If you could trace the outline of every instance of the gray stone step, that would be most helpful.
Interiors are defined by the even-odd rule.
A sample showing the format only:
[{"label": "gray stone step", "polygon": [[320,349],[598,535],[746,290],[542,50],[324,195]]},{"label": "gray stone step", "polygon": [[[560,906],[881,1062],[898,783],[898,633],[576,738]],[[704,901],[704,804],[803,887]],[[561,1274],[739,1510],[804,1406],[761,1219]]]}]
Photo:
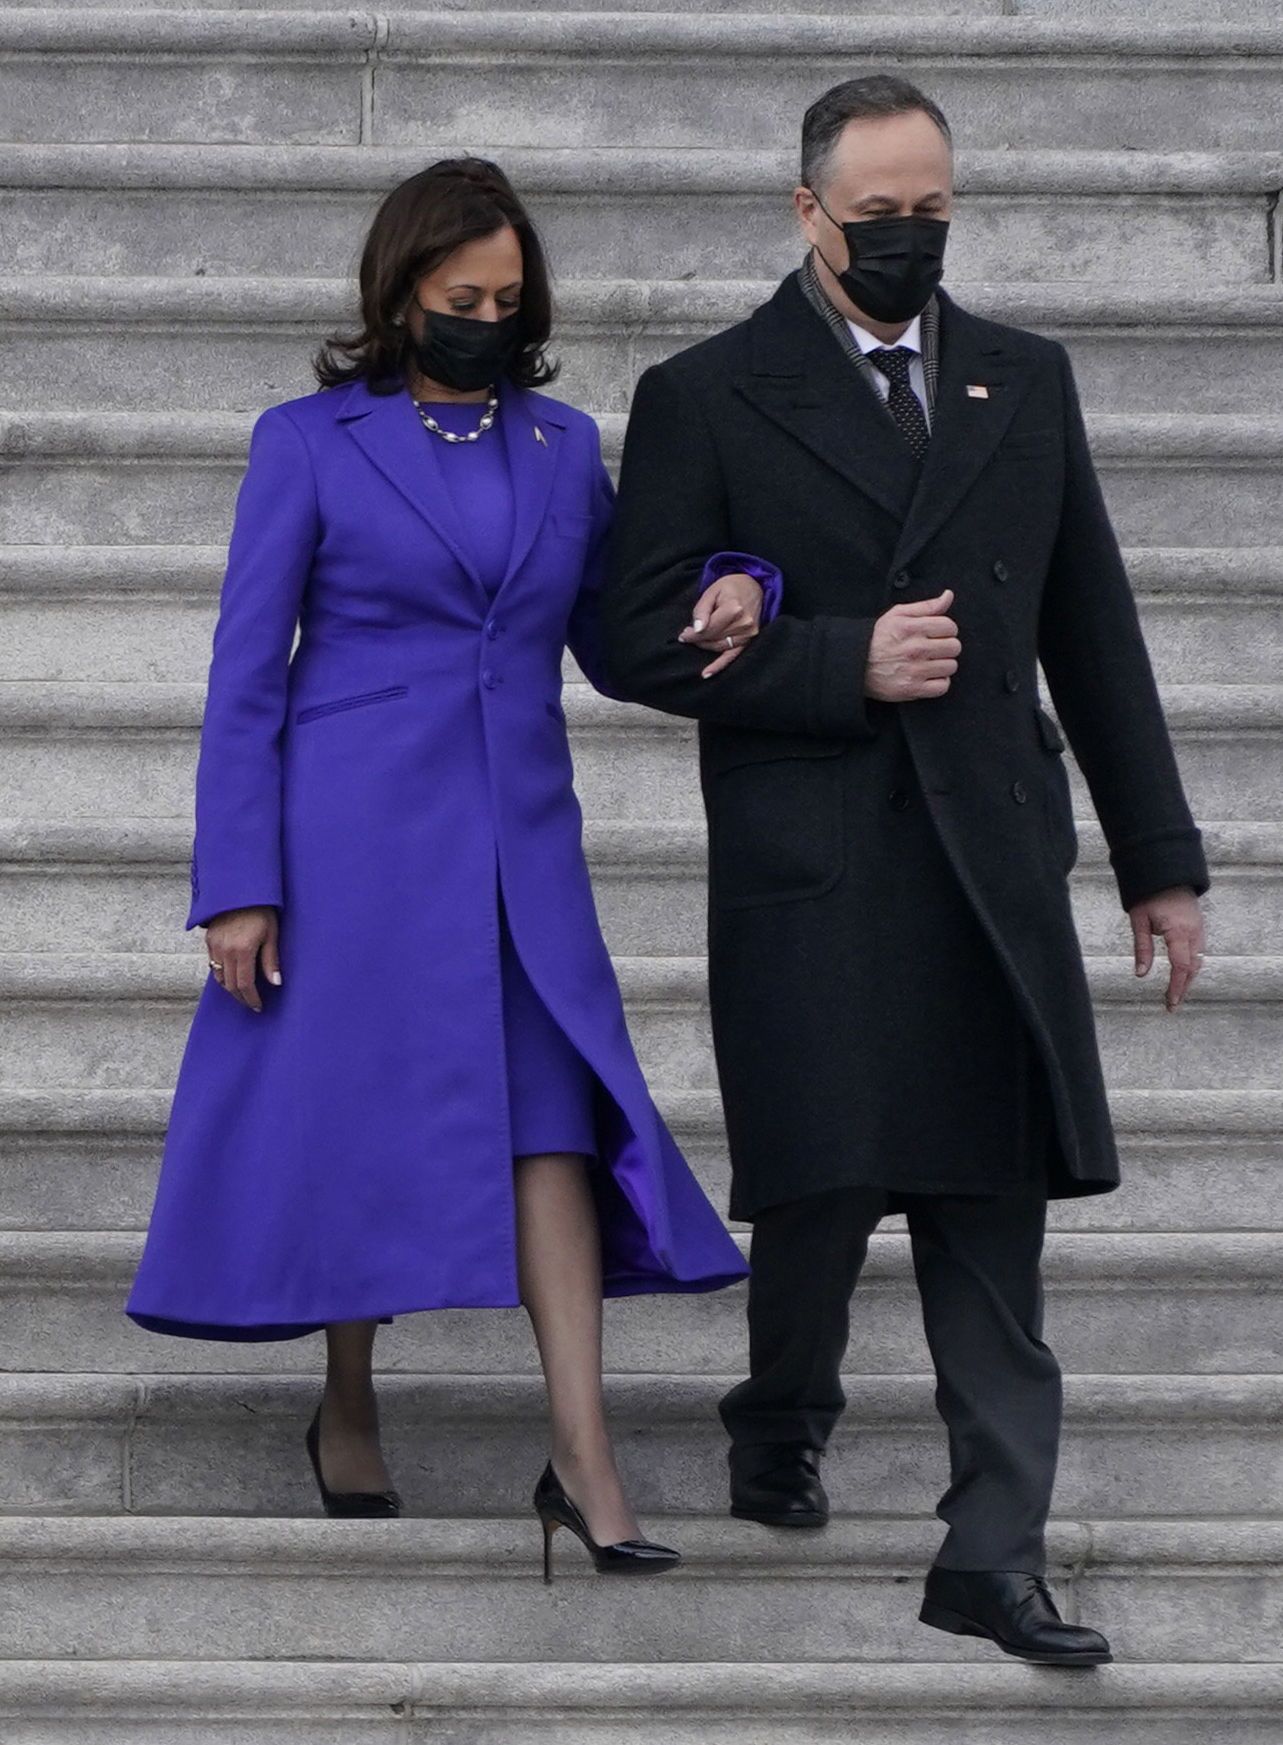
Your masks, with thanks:
[{"label": "gray stone step", "polygon": [[1069,1745],[1152,1745],[1157,1726],[1166,1745],[1275,1745],[1283,1672],[1275,1665],[1149,1663],[1114,1665],[1085,1678],[1058,1679],[1015,1664],[765,1664],[455,1663],[47,1660],[0,1663],[0,1708],[11,1745],[119,1745],[122,1725],[142,1745],[275,1745],[284,1737],[301,1745],[370,1745],[425,1729],[444,1738],[446,1729],[481,1745],[616,1745],[636,1739],[639,1715],[650,1745],[842,1745],[856,1732],[900,1745],[933,1745],[982,1725],[985,1745],[1023,1745],[1050,1726]]},{"label": "gray stone step", "polygon": [[[178,949],[189,898],[190,823],[187,819],[95,820],[0,820],[0,952],[164,952]],[[603,929],[613,953],[627,957],[699,953],[706,939],[705,832],[697,818],[686,821],[585,821],[584,840]],[[1211,952],[1227,956],[1249,955],[1283,934],[1283,824],[1203,823],[1214,886],[1205,903]],[[1080,827],[1080,861],[1072,883],[1080,936],[1089,955],[1108,955],[1126,948],[1131,937],[1097,825],[1084,822]]]},{"label": "gray stone step", "polygon": [[390,14],[76,9],[38,11],[23,7],[0,10],[0,94],[15,141],[119,139],[123,112],[144,139],[159,141],[399,145],[468,140],[483,126],[493,146],[633,146],[637,140],[687,150],[792,146],[799,117],[809,101],[857,62],[894,65],[931,86],[969,146],[1020,148],[1094,146],[1120,150],[1251,149],[1283,90],[1283,29],[1266,25],[1137,25],[1008,18],[885,19],[700,12],[633,13],[626,36],[610,18],[577,12],[394,11]]},{"label": "gray stone step", "polygon": [[[1110,1234],[1053,1233],[1047,1248],[1048,1339],[1068,1372],[1092,1374],[1283,1374],[1283,1237],[1274,1230],[1253,1232]],[[0,1301],[5,1309],[5,1372],[184,1373],[266,1373],[315,1367],[317,1341],[300,1349],[161,1338],[134,1327],[121,1313],[142,1249],[138,1231],[0,1232]],[[622,1375],[723,1373],[747,1367],[743,1289],[706,1296],[626,1299],[607,1305],[606,1367]],[[403,1317],[379,1338],[379,1367],[400,1374],[502,1375],[534,1371],[535,1355],[522,1311],[440,1311]],[[920,1330],[906,1235],[889,1231],[875,1237],[856,1303],[848,1365],[853,1372],[881,1377],[928,1370],[930,1361]]]},{"label": "gray stone step", "polygon": [[[28,273],[0,280],[0,373],[8,406],[36,411],[64,405],[107,410],[143,409],[158,403],[242,411],[313,390],[310,361],[321,336],[351,321],[354,290],[345,280],[44,277]],[[968,309],[1062,338],[1070,345],[1085,405],[1110,412],[1250,412],[1274,406],[1283,395],[1283,288],[1271,285],[1144,293],[1127,284],[973,285],[953,280],[950,291]],[[773,293],[773,282],[588,281],[558,284],[557,353],[564,363],[557,394],[606,411],[624,411],[639,369],[741,319]]]},{"label": "gray stone step", "polygon": [[[916,1621],[921,1575],[939,1539],[938,1525],[922,1519],[834,1522],[825,1534],[771,1535],[749,1523],[647,1520],[653,1533],[679,1539],[687,1565],[661,1582],[601,1583],[574,1546],[558,1546],[558,1580],[550,1593],[539,1584],[537,1525],[531,1521],[373,1523],[194,1520],[11,1520],[0,1523],[0,1610],[10,1657],[273,1659],[556,1661],[570,1652],[579,1660],[698,1661],[743,1652],[751,1642],[779,1661],[960,1662],[992,1659],[992,1648],[923,1629]],[[1245,1660],[1244,1689],[1277,1659],[1283,1540],[1278,1523],[1245,1519],[1212,1523],[1084,1520],[1062,1522],[1055,1531],[1052,1575],[1070,1606],[1109,1631],[1121,1659],[1213,1664]]]},{"label": "gray stone step", "polygon": [[[1283,1163],[1283,1090],[1123,1090],[1114,1090],[1110,1100],[1124,1164],[1125,1187],[1112,1195],[1054,1202],[1049,1215],[1054,1228],[1085,1232],[1152,1232],[1273,1231],[1283,1229],[1283,1208],[1277,1186]],[[110,1090],[55,1086],[44,1089],[0,1089],[0,1228],[16,1231],[131,1231],[143,1227],[149,1217],[169,1099],[166,1089],[138,1087]],[[729,1182],[720,1104],[715,1092],[676,1091],[657,1085],[657,1099],[676,1138],[717,1205],[726,1206]]]},{"label": "gray stone step", "polygon": [[[0,467],[11,486],[0,501],[0,544],[171,544],[180,530],[196,545],[226,539],[253,419],[251,414],[194,410],[171,412],[0,411]],[[1276,414],[1096,414],[1089,419],[1093,449],[1119,536],[1128,545],[1196,548],[1268,545],[1277,535],[1276,495],[1283,456],[1283,416]],[[627,421],[622,413],[599,415],[604,451],[617,462]]]},{"label": "gray stone step", "polygon": [[[1105,20],[1133,23],[1145,17],[1170,22],[1277,24],[1276,0],[899,0],[894,16],[973,18],[1006,17],[1051,18],[1076,21]],[[506,5],[502,10],[529,12],[671,12],[673,0],[540,0],[523,0]],[[833,0],[749,0],[740,11],[767,11],[781,16],[802,13],[833,14]],[[351,0],[276,0],[273,10],[325,11],[334,6],[348,11]],[[258,0],[186,0],[187,9],[258,11]],[[847,16],[885,18],[888,0],[850,0],[843,10]],[[685,13],[715,13],[725,11],[724,0],[688,0]],[[450,11],[494,11],[489,0],[452,0]],[[126,10],[119,0],[83,0],[82,9]],[[46,0],[8,0],[12,7],[42,7]]]},{"label": "gray stone step", "polygon": [[[0,959],[0,1085],[15,1089],[120,1089],[173,1084],[197,992],[207,973],[198,950],[178,954],[8,954]],[[1194,993],[1178,1016],[1165,1012],[1158,975],[1141,984],[1125,958],[1087,959],[1106,1078],[1115,1088],[1185,1088],[1207,1084],[1226,1089],[1267,1090],[1277,1088],[1283,1049],[1283,957],[1210,958]],[[637,1055],[651,1083],[666,1090],[713,1089],[716,1081],[707,1021],[703,959],[693,957],[620,959],[616,963]]]},{"label": "gray stone step", "polygon": [[[0,682],[85,681],[201,682],[205,679],[224,557],[223,547],[71,547],[31,545],[0,547]],[[1283,547],[1194,549],[1132,548],[1126,555],[1160,682],[1168,685],[1218,683],[1269,684],[1283,667]]]},{"label": "gray stone step", "polygon": [[[293,1349],[284,1374],[10,1376],[0,1389],[1,1502],[4,1514],[316,1516],[321,1511],[301,1438],[321,1391],[323,1363],[319,1339]],[[1213,1524],[1229,1538],[1244,1515],[1277,1521],[1283,1461],[1276,1436],[1283,1386],[1278,1376],[1067,1376],[1065,1428],[1053,1513]],[[544,1386],[538,1375],[380,1375],[378,1381],[383,1441],[409,1516],[498,1518],[522,1515],[548,1452]],[[624,1481],[642,1514],[716,1518],[726,1510],[726,1455],[715,1402],[743,1371],[719,1374],[607,1377],[607,1408]],[[849,1405],[825,1459],[825,1480],[835,1512],[855,1519],[930,1512],[948,1481],[947,1440],[935,1410],[931,1375],[848,1376],[842,1381]],[[9,1654],[20,1654],[3,1604],[3,1579],[11,1570],[6,1530],[0,1514],[0,1615]],[[767,1564],[783,1535],[763,1535]]]},{"label": "gray stone step", "polygon": [[[93,270],[100,275],[325,276],[354,269],[362,236],[381,193],[457,143],[442,139],[437,146],[0,145],[0,215],[7,241],[6,273],[83,273],[85,234],[94,235]],[[1277,151],[1208,152],[1002,151],[959,153],[960,207],[950,246],[951,272],[963,281],[1117,281],[1120,261],[1143,261],[1146,286],[1258,285],[1275,279],[1272,204],[1283,181],[1283,154]],[[661,265],[666,278],[776,278],[796,265],[800,250],[789,195],[797,174],[794,150],[770,152],[636,148],[497,149],[473,137],[467,147],[500,158],[540,224],[560,277],[646,277]]]},{"label": "gray stone step", "polygon": [[[113,597],[22,592],[11,574],[8,591],[0,579],[0,683],[157,682],[204,683],[216,615],[215,577],[205,595],[151,595],[132,591],[133,553],[129,548],[113,548],[122,586]],[[1256,686],[1272,684],[1283,669],[1283,587],[1271,596],[1251,598],[1226,587],[1197,598],[1142,597],[1140,609],[1160,685],[1244,684]],[[14,550],[32,550],[56,561],[63,547],[10,548],[0,555],[0,567]]]},{"label": "gray stone step", "polygon": [[[189,817],[203,687],[197,684],[152,683],[45,684],[0,682],[0,818]],[[692,723],[636,706],[617,704],[578,684],[565,687],[564,700],[571,731],[579,799],[586,815],[597,820],[696,819],[701,816]],[[1283,685],[1194,685],[1168,687],[1163,696],[1191,804],[1197,817],[1268,821],[1283,818],[1283,792],[1278,781],[1279,743],[1283,725]],[[1074,774],[1076,815],[1088,816],[1091,807]]]}]

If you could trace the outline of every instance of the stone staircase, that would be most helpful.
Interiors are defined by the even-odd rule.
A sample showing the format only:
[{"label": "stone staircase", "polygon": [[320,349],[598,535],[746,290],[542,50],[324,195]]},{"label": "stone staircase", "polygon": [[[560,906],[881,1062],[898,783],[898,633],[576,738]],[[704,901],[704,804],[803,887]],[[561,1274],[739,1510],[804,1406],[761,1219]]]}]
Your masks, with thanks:
[{"label": "stone staircase", "polygon": [[[365,1745],[376,1740],[781,1745],[863,1738],[880,1745],[1278,1745],[1283,1729],[1283,540],[1277,528],[1283,460],[1283,27],[1278,0],[902,0],[890,19],[875,4],[801,0],[660,13],[645,1],[367,14],[312,2],[273,9],[0,8],[0,1083],[0,1738],[8,1745]],[[1111,1632],[1120,1662],[1094,1675],[1046,1676],[916,1625],[917,1581],[938,1535],[927,1513],[945,1473],[902,1232],[886,1228],[857,1298],[848,1419],[828,1469],[839,1517],[806,1543],[726,1520],[715,1397],[745,1361],[740,1294],[611,1304],[607,1356],[624,1466],[650,1524],[688,1555],[665,1583],[614,1587],[561,1547],[557,1586],[543,1590],[528,1495],[545,1451],[540,1384],[521,1315],[444,1313],[399,1322],[380,1342],[391,1456],[413,1518],[385,1525],[317,1520],[300,1438],[317,1389],[319,1343],[229,1348],[146,1337],[120,1314],[147,1212],[171,1083],[203,961],[183,932],[192,772],[222,548],[253,414],[308,387],[309,351],[347,312],[356,246],[379,193],[438,154],[466,146],[498,156],[533,202],[558,267],[565,395],[598,413],[614,454],[637,370],[747,313],[798,256],[786,205],[803,103],[857,67],[899,65],[943,100],[963,146],[950,285],[972,307],[1063,337],[1071,347],[1190,788],[1215,863],[1211,960],[1191,1007],[1174,1020],[1128,970],[1125,926],[1086,800],[1076,897],[1129,1182],[1120,1195],[1059,1206],[1047,1256],[1050,1334],[1067,1368],[1067,1430],[1052,1553],[1067,1606]],[[604,701],[573,682],[567,698],[597,890],[643,1061],[675,1130],[716,1197],[727,1182],[703,999],[702,835],[688,726]]]}]

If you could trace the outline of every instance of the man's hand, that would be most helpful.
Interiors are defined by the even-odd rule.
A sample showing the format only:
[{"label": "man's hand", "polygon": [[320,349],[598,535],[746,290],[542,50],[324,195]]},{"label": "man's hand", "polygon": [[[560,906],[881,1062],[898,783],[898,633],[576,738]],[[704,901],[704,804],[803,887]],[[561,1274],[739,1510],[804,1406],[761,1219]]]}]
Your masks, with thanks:
[{"label": "man's hand", "polygon": [[263,976],[276,987],[281,985],[278,942],[279,920],[275,907],[251,907],[222,913],[211,920],[206,930],[206,945],[212,972],[221,986],[240,1003],[256,1012],[262,1012],[262,1000],[256,983],[260,962]]},{"label": "man's hand", "polygon": [[1204,921],[1197,897],[1187,886],[1161,892],[1136,905],[1129,911],[1134,938],[1135,973],[1139,978],[1148,975],[1154,960],[1154,935],[1164,938],[1170,967],[1165,1003],[1169,1012],[1177,1011],[1201,967],[1205,944]]},{"label": "man's hand", "polygon": [[952,590],[930,601],[911,602],[891,608],[877,620],[870,645],[865,677],[865,695],[881,701],[897,703],[945,695],[958,666],[961,649],[957,626],[946,614],[954,596]]},{"label": "man's hand", "polygon": [[759,633],[763,593],[761,585],[745,573],[732,573],[715,580],[701,596],[694,609],[691,624],[681,632],[678,640],[711,651],[720,651],[711,664],[702,670],[702,677],[709,678],[721,671],[741,655],[744,649]]}]

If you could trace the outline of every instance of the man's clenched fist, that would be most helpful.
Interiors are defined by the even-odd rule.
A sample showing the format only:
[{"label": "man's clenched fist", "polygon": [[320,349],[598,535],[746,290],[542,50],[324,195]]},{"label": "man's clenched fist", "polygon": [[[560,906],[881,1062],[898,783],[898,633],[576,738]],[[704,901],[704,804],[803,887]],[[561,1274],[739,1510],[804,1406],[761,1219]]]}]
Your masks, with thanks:
[{"label": "man's clenched fist", "polygon": [[945,695],[957,669],[961,648],[957,626],[946,614],[954,596],[950,589],[934,599],[897,605],[878,618],[870,644],[865,680],[865,695],[882,701],[897,703]]}]

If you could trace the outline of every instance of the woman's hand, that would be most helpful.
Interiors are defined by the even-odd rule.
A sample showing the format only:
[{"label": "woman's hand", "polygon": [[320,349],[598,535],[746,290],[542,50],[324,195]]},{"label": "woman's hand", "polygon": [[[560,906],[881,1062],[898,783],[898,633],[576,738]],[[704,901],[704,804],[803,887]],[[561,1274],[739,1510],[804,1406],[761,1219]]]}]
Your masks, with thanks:
[{"label": "woman's hand", "polygon": [[690,624],[681,634],[678,640],[711,651],[720,651],[711,664],[703,669],[701,677],[710,678],[739,658],[746,646],[759,634],[763,589],[755,579],[745,573],[732,573],[715,580],[701,596],[695,607]]},{"label": "woman's hand", "polygon": [[206,945],[212,973],[221,986],[240,1003],[255,1012],[262,1012],[262,1000],[256,983],[260,962],[263,976],[275,987],[282,983],[279,961],[279,919],[275,907],[263,906],[228,911],[214,917],[206,929]]}]

